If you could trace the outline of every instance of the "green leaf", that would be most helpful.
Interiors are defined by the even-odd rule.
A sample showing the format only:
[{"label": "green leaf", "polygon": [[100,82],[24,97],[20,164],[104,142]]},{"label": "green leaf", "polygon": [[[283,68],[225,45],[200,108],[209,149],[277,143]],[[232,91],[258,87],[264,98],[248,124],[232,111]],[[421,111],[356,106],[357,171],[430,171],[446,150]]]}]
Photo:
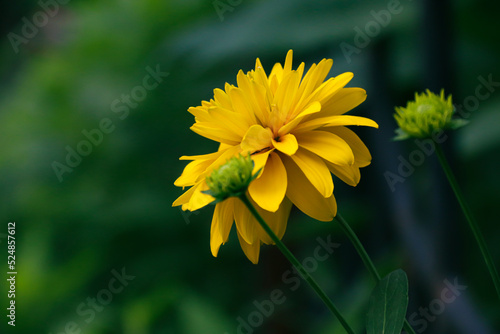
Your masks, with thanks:
[{"label": "green leaf", "polygon": [[374,288],[370,297],[368,311],[366,319],[366,324],[367,334],[399,334],[403,326],[408,302],[408,281],[404,270],[398,269],[385,276]]}]

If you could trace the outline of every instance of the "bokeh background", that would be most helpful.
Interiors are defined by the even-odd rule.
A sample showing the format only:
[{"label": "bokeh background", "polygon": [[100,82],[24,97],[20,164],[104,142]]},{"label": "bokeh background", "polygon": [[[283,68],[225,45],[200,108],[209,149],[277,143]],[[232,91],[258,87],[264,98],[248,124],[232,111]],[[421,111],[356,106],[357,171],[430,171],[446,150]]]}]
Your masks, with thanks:
[{"label": "bokeh background", "polygon": [[[193,118],[186,109],[212,97],[212,89],[236,82],[238,69],[251,70],[258,56],[268,72],[276,61],[283,62],[288,49],[294,49],[294,69],[302,61],[307,66],[324,58],[334,58],[331,77],[350,70],[356,75],[349,85],[366,88],[369,99],[351,113],[376,119],[381,129],[356,129],[372,152],[373,164],[362,170],[361,184],[354,189],[337,180],[335,191],[341,214],[351,223],[384,275],[399,267],[408,273],[410,288],[409,314],[418,333],[498,333],[500,329],[499,305],[487,269],[433,154],[425,155],[425,161],[392,189],[386,180],[387,172],[397,173],[399,164],[419,147],[413,142],[391,142],[396,125],[391,116],[396,105],[404,105],[416,91],[447,89],[471,124],[449,136],[444,145],[466,196],[479,221],[498,266],[500,257],[500,226],[498,216],[500,125],[500,45],[498,37],[498,2],[482,0],[433,1],[425,0],[346,1],[252,0],[34,1],[1,2],[0,185],[1,312],[0,333],[134,333],[344,333],[339,325],[304,282],[300,283],[276,247],[263,246],[259,265],[250,264],[241,250],[234,231],[216,259],[210,254],[209,237],[212,207],[186,214],[170,205],[183,191],[172,185],[186,164],[178,157],[213,152],[216,144],[189,131]],[[317,222],[293,209],[284,241],[300,259],[311,258],[320,238],[339,244],[332,255],[314,268],[314,275],[358,331],[362,331],[368,296],[374,285],[349,242],[335,224]],[[7,222],[16,221],[17,316],[15,328],[7,325]],[[105,119],[104,128],[108,130],[88,154],[58,177],[53,163],[66,164],[66,155],[86,138],[83,132],[99,128]],[[441,296],[446,280],[466,286],[451,303],[442,303]],[[255,314],[276,289],[284,295],[280,303],[260,317]],[[144,77],[155,70],[163,73],[156,88],[141,91]],[[124,99],[132,93],[141,98],[127,105]],[[121,285],[113,277],[123,275]]]}]

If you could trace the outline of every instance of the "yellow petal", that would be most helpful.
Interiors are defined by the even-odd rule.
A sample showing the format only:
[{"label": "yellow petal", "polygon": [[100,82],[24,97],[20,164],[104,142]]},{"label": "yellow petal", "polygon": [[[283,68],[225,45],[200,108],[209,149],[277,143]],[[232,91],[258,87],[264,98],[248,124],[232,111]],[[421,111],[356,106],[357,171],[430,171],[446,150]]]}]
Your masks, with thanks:
[{"label": "yellow petal", "polygon": [[313,100],[316,100],[323,104],[325,103],[335,95],[342,90],[345,85],[353,78],[353,73],[347,72],[339,75],[324,82],[321,86],[317,88],[313,94]]},{"label": "yellow petal", "polygon": [[272,92],[269,83],[270,82],[261,63],[259,59],[257,58],[254,77],[255,82],[264,89],[266,100],[266,104],[269,105],[273,99],[272,96]]},{"label": "yellow petal", "polygon": [[239,145],[235,146],[228,146],[228,148],[224,150],[218,151],[217,154],[219,155],[206,170],[205,173],[199,175],[199,180],[204,179],[215,169],[226,163],[228,160],[239,153],[241,153],[241,149]]},{"label": "yellow petal", "polygon": [[242,89],[238,88],[232,88],[228,93],[231,99],[234,111],[242,115],[246,120],[247,124],[256,124],[256,118],[254,113]]},{"label": "yellow petal", "polygon": [[255,109],[257,118],[260,120],[261,124],[267,124],[269,118],[270,108],[270,103],[271,99],[268,99],[267,94],[267,88],[259,84],[255,81],[252,81],[251,84],[256,105]]},{"label": "yellow petal", "polygon": [[336,116],[330,116],[329,119],[328,124],[325,126],[337,126],[341,125],[344,126],[348,125],[365,126],[370,126],[370,127],[378,129],[378,125],[375,121],[365,117],[357,116],[343,115],[340,115]]},{"label": "yellow petal", "polygon": [[221,203],[218,203],[215,208],[214,214],[212,220],[210,235],[210,244],[212,255],[217,258],[218,252],[220,247],[223,242],[223,239],[220,232],[218,210],[220,210],[220,207]]},{"label": "yellow petal", "polygon": [[207,122],[211,120],[211,118],[209,114],[207,109],[203,107],[190,107],[188,110],[195,118],[197,122]]},{"label": "yellow petal", "polygon": [[320,102],[322,105],[343,90],[343,87],[353,78],[353,74],[348,72],[338,75],[337,77],[331,78],[326,81],[322,83],[311,93],[307,95],[303,95],[300,100],[297,104],[297,111],[304,106],[314,101]]},{"label": "yellow petal", "polygon": [[247,257],[253,264],[257,264],[259,259],[260,247],[260,242],[258,241],[252,244],[247,243],[243,237],[241,236],[239,232],[237,234],[242,249]]},{"label": "yellow petal", "polygon": [[313,114],[318,113],[321,111],[321,105],[320,103],[316,101],[307,106],[302,112],[293,119],[283,126],[278,130],[278,135],[281,136],[290,133],[305,117]]},{"label": "yellow petal", "polygon": [[[291,158],[293,161],[322,196],[326,198],[330,197],[332,195],[334,186],[330,172],[322,159],[316,155],[304,149],[300,148]],[[286,166],[288,172],[289,166]]]},{"label": "yellow petal", "polygon": [[356,186],[359,182],[361,177],[359,167],[356,165],[338,165],[332,164],[327,162],[327,165],[330,171],[344,182],[351,186]]},{"label": "yellow petal", "polygon": [[250,152],[252,153],[267,148],[271,147],[272,137],[273,135],[271,130],[268,128],[264,128],[260,125],[256,124],[250,127],[246,133],[241,143],[241,147],[242,151],[246,152]]},{"label": "yellow petal", "polygon": [[[263,70],[264,69],[261,62],[259,58],[256,58],[255,71],[256,72],[260,70],[261,69]],[[267,76],[265,77],[266,79],[267,82]],[[265,75],[265,72],[264,73]]]},{"label": "yellow petal", "polygon": [[224,124],[224,128],[230,128],[230,131],[238,135],[240,139],[243,137],[249,125],[248,120],[245,116],[228,109],[226,109],[220,106],[209,107],[208,110],[209,113],[212,118],[212,121],[218,124]]},{"label": "yellow petal", "polygon": [[209,189],[204,180],[200,181],[179,197],[176,199],[172,205],[173,207],[177,206],[182,205],[182,210],[194,211],[201,208],[214,201],[213,197],[201,192]]},{"label": "yellow petal", "polygon": [[[217,156],[216,159],[211,160],[212,162],[206,169],[204,172],[198,175],[197,182],[204,181],[207,176],[215,169],[226,163],[230,158],[236,155],[242,151],[239,145],[235,146],[231,146],[221,145],[220,150],[214,154]],[[185,158],[191,158],[189,157],[182,157]]]},{"label": "yellow petal", "polygon": [[321,221],[331,221],[336,214],[337,210],[336,202],[333,194],[327,198],[323,197],[318,191],[309,181],[299,167],[289,158],[284,157],[284,162],[287,172],[288,183],[286,196],[290,199],[293,204],[299,208],[302,212],[315,219]]},{"label": "yellow petal", "polygon": [[364,167],[370,164],[372,159],[371,155],[368,149],[361,139],[351,130],[345,127],[334,127],[330,128],[325,128],[330,132],[337,135],[343,139],[350,147],[354,155],[355,162],[356,166],[360,167]]},{"label": "yellow petal", "polygon": [[[282,239],[286,229],[289,216],[292,207],[292,203],[289,199],[285,197],[280,206],[278,210],[274,213],[269,212],[256,207],[262,217],[273,231],[279,239]],[[274,244],[274,243],[266,232],[259,225],[259,232],[260,240],[266,244]]]},{"label": "yellow petal", "polygon": [[241,139],[237,134],[219,126],[210,126],[204,123],[195,123],[190,129],[194,132],[202,136],[212,140],[225,143],[231,145],[236,145],[240,143]]},{"label": "yellow petal", "polygon": [[238,86],[244,94],[248,103],[252,113],[254,113],[258,120],[260,120],[261,124],[265,121],[267,113],[269,109],[269,105],[265,100],[265,96],[266,92],[264,87],[260,86],[254,81],[252,80],[240,70],[237,76],[237,80]]},{"label": "yellow petal", "polygon": [[196,183],[198,176],[205,171],[207,167],[211,164],[212,160],[196,160],[189,163],[184,169],[180,177],[175,180],[174,185],[180,187],[190,186]]},{"label": "yellow petal", "polygon": [[328,122],[325,126],[366,126],[377,128],[379,127],[377,123],[371,119],[359,116],[343,115],[339,115],[337,116],[332,116],[327,118],[329,118]]},{"label": "yellow petal", "polygon": [[280,137],[278,142],[274,139],[272,139],[272,145],[278,150],[286,154],[291,156],[292,155],[297,151],[298,147],[298,143],[296,137],[292,134],[287,134],[285,135]]},{"label": "yellow petal", "polygon": [[[282,79],[283,70],[281,65],[280,63],[276,63],[273,67],[273,68],[269,76],[269,87],[271,94],[271,98],[275,95],[278,88]],[[275,99],[270,99],[271,102]]]},{"label": "yellow petal", "polygon": [[232,104],[230,99],[227,93],[224,91],[220,89],[216,88],[215,90],[214,88],[214,99],[217,105],[218,105],[226,109],[232,110]]},{"label": "yellow petal", "polygon": [[[263,169],[266,164],[269,155],[274,149],[271,150],[269,150],[257,153],[252,155],[251,157],[254,163],[254,168],[252,172],[252,176],[260,170]],[[257,178],[261,178],[262,173],[260,173]]]},{"label": "yellow petal", "polygon": [[[218,150],[220,151],[208,154],[191,156],[182,156],[178,159],[181,160],[214,160],[218,158],[220,156],[222,152],[219,152],[222,150]],[[231,147],[233,146],[228,146]]]},{"label": "yellow petal", "polygon": [[214,200],[215,199],[211,196],[202,192],[203,191],[205,191],[209,189],[205,181],[204,179],[196,185],[193,187],[196,187],[189,201],[186,206],[185,204],[182,209],[186,208],[190,211],[194,211],[199,209],[213,202]]},{"label": "yellow petal", "polygon": [[196,189],[196,186],[193,186],[190,188],[180,196],[173,202],[172,207],[183,205],[189,202],[193,194]]},{"label": "yellow petal", "polygon": [[229,198],[217,204],[215,209],[214,216],[217,214],[219,225],[219,230],[222,241],[224,244],[227,240],[234,220],[234,201],[239,199],[233,198]]},{"label": "yellow petal", "polygon": [[286,170],[280,158],[277,153],[271,153],[269,157],[262,173],[260,177],[251,183],[248,190],[251,197],[256,203],[257,205],[265,210],[272,212],[276,212],[279,208],[285,196],[287,184]]},{"label": "yellow petal", "polygon": [[234,216],[237,229],[238,232],[245,241],[246,243],[251,244],[258,243],[257,237],[256,226],[257,223],[250,212],[240,199],[236,201],[234,201]]},{"label": "yellow petal", "polygon": [[297,98],[296,93],[298,89],[304,66],[303,62],[298,70],[290,72],[288,75],[284,76],[283,80],[276,91],[273,103],[277,105],[278,109],[283,116],[284,120],[289,113],[290,107],[295,104]]},{"label": "yellow petal", "polygon": [[283,69],[284,72],[283,75],[286,75],[291,71],[292,67],[293,54],[293,50],[289,50],[287,53],[284,66]]},{"label": "yellow petal", "polygon": [[324,131],[316,131],[303,132],[298,138],[300,147],[304,148],[311,152],[332,163],[344,165],[352,165],[354,162],[354,156],[352,151],[348,144],[340,137],[332,133]]},{"label": "yellow petal", "polygon": [[301,133],[309,131],[323,127],[342,126],[348,126],[352,125],[361,126],[368,126],[378,128],[378,124],[374,121],[368,118],[358,116],[342,115],[335,115],[333,116],[323,117],[310,120],[306,121],[298,126],[294,129],[294,133]]},{"label": "yellow petal", "polygon": [[367,95],[365,90],[361,88],[353,87],[345,88],[340,90],[328,100],[323,104],[324,108],[324,116],[340,115],[345,113],[351,110],[366,100]]},{"label": "yellow petal", "polygon": [[305,98],[311,95],[314,90],[321,85],[330,71],[333,63],[332,59],[324,59],[317,64],[319,65],[313,64],[308,71],[302,81],[299,90],[299,94]]},{"label": "yellow petal", "polygon": [[224,151],[232,147],[233,146],[224,143],[220,143],[219,145],[218,152]]}]

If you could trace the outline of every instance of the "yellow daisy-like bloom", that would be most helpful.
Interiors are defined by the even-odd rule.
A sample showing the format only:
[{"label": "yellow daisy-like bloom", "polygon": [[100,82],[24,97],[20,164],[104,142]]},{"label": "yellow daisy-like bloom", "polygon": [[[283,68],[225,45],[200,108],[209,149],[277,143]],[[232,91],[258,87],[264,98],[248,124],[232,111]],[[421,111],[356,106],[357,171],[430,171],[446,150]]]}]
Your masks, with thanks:
[{"label": "yellow daisy-like bloom", "polygon": [[[343,115],[366,99],[366,91],[360,88],[343,88],[353,77],[353,73],[344,73],[324,81],[333,63],[331,59],[324,59],[317,64],[313,64],[304,76],[304,63],[292,71],[292,50],[287,55],[284,66],[277,62],[268,76],[257,58],[255,69],[245,73],[240,70],[237,76],[237,86],[226,83],[225,90],[214,89],[214,98],[208,102],[203,100],[201,106],[189,108],[189,112],[195,116],[195,123],[190,129],[200,135],[220,143],[218,151],[210,154],[194,156],[182,156],[180,160],[192,160],[174,184],[180,187],[191,187],[174,202],[173,206],[182,205],[182,209],[193,211],[203,207],[215,200],[203,191],[209,190],[205,179],[214,170],[236,155],[250,153],[254,164],[254,173],[262,168],[262,172],[249,186],[248,195],[264,219],[280,239],[284,234],[292,204],[311,217],[321,221],[331,221],[336,214],[337,208],[333,192],[334,186],[331,173],[353,187],[360,181],[360,168],[370,164],[371,156],[365,145],[355,133],[346,127],[352,125],[378,127],[377,123],[364,117]],[[211,227],[211,250],[216,257],[220,247],[226,241],[234,221],[242,250],[253,263],[258,262],[261,243],[272,244],[271,240],[239,199],[234,197],[216,204]]]}]

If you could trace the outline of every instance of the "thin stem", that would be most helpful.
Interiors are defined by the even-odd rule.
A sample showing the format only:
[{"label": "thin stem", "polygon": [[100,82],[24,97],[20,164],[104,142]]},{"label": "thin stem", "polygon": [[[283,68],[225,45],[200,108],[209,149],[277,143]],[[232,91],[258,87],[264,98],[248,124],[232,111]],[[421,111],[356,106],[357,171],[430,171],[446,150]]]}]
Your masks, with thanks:
[{"label": "thin stem", "polygon": [[[355,233],[345,219],[338,213],[334,219],[338,222],[345,233],[355,248],[362,260],[365,266],[372,276],[375,282],[380,282],[381,278],[373,262],[359,239]],[[408,333],[415,334],[415,332],[407,320],[405,318],[403,327]]]},{"label": "thin stem", "polygon": [[362,260],[368,270],[373,277],[373,278],[377,283],[381,279],[379,274],[370,257],[366,251],[364,247],[355,233],[345,219],[338,213],[335,219],[340,225],[355,248]]},{"label": "thin stem", "polygon": [[265,231],[267,233],[283,254],[289,261],[295,267],[305,280],[312,288],[330,310],[338,319],[348,334],[354,334],[354,332],[336,307],[326,294],[309,274],[301,264],[290,251],[281,241],[263,219],[249,200],[245,194],[244,194],[239,197],[243,203],[244,203],[260,224]]},{"label": "thin stem", "polygon": [[478,244],[491,276],[499,298],[500,300],[500,280],[498,272],[495,266],[491,255],[488,249],[482,233],[481,232],[478,224],[464,198],[457,181],[446,159],[440,144],[435,143],[436,151],[439,161],[454,192],[469,225]]}]

